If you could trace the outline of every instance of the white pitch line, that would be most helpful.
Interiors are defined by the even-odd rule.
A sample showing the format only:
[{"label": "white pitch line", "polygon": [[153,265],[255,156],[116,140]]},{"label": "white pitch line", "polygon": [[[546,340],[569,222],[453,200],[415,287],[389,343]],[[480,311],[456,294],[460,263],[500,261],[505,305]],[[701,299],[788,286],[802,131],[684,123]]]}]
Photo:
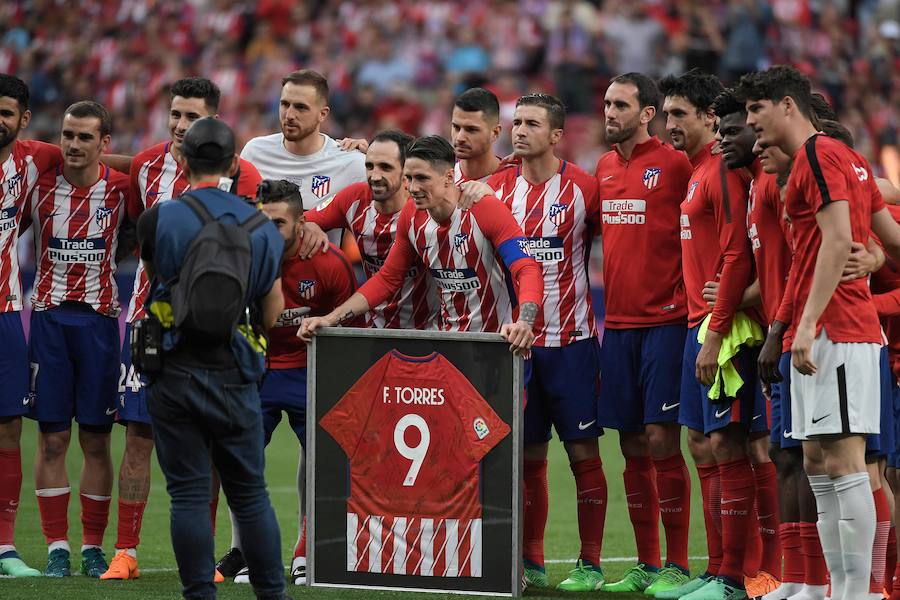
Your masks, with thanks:
[{"label": "white pitch line", "polygon": [[[600,563],[626,563],[637,562],[638,557],[634,556],[626,557],[603,557]],[[153,573],[159,573],[176,572],[178,568],[140,568],[140,572]],[[545,560],[545,564],[569,564],[577,562],[575,557],[570,559],[549,559]],[[709,556],[690,556],[688,560],[706,560]],[[289,564],[283,567],[288,568]]]}]

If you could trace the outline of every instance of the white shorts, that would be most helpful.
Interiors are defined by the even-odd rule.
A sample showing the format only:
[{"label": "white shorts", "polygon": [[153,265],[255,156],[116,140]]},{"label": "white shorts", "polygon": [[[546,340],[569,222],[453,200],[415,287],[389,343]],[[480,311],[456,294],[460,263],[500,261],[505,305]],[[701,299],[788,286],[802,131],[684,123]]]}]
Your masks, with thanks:
[{"label": "white shorts", "polygon": [[813,436],[835,434],[880,434],[880,381],[879,356],[881,345],[873,343],[836,343],[831,341],[823,328],[812,344],[812,359],[817,368],[816,373],[810,376],[802,374],[791,364],[792,437],[796,439],[807,439]]}]

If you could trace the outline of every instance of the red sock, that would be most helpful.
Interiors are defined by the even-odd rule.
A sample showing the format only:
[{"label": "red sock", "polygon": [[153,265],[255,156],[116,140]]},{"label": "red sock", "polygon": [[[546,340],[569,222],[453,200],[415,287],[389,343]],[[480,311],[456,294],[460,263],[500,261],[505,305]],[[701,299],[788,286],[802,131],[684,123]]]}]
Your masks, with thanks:
[{"label": "red sock", "polygon": [[137,548],[140,542],[140,536],[142,519],[147,502],[131,502],[120,500],[118,502],[118,521],[116,549],[122,549]]},{"label": "red sock", "polygon": [[800,532],[803,556],[804,558],[805,583],[808,585],[820,586],[828,584],[828,573],[823,554],[816,524],[807,522],[800,522]]},{"label": "red sock", "polygon": [[654,461],[655,465],[660,514],[666,536],[666,564],[674,564],[688,570],[688,544],[690,529],[690,507],[691,481],[682,453],[670,457]]},{"label": "red sock", "polygon": [[306,524],[306,518],[304,515],[302,523],[301,534],[297,543],[294,550],[293,558],[304,557],[306,556],[306,537],[307,533]]},{"label": "red sock", "polygon": [[900,585],[896,585],[900,582],[900,562],[897,563],[893,576],[895,585],[893,586],[891,594],[889,600],[900,600]]},{"label": "red sock", "polygon": [[648,457],[626,458],[624,481],[627,506],[634,531],[638,554],[638,562],[654,567],[660,568],[659,521],[659,499],[655,482],[656,477],[652,460]]},{"label": "red sock", "polygon": [[[784,559],[783,574],[781,580],[786,583],[804,583],[804,563],[800,533],[800,524],[797,522],[781,523],[780,528],[781,545]],[[777,572],[771,574],[778,576]]]},{"label": "red sock", "polygon": [[718,464],[721,481],[721,499],[722,545],[725,550],[721,567],[718,574],[738,582],[743,581],[745,556],[748,548],[748,534],[753,529],[759,529],[754,512],[755,498],[755,484],[752,468],[747,457],[737,459]]},{"label": "red sock", "polygon": [[888,537],[890,529],[890,509],[884,488],[882,487],[872,492],[875,505],[876,521],[876,530],[873,548],[870,581],[870,593],[882,593],[884,588],[885,566]]},{"label": "red sock", "polygon": [[599,565],[606,514],[607,504],[607,485],[600,456],[570,464],[576,482],[578,526],[581,542],[580,559],[595,566]]},{"label": "red sock", "polygon": [[780,525],[777,478],[777,471],[773,462],[760,463],[753,467],[756,486],[756,504],[758,520],[758,530],[761,537],[762,548],[760,569],[777,577],[782,566],[782,547],[779,533]]},{"label": "red sock", "polygon": [[68,530],[68,507],[70,495],[68,486],[65,492],[60,494],[51,496],[41,495],[45,490],[37,490],[37,501],[39,509],[42,530],[47,544],[57,541],[66,541]]},{"label": "red sock", "polygon": [[763,549],[762,540],[759,528],[758,511],[754,505],[748,525],[746,545],[744,552],[743,572],[745,577],[753,578],[759,574],[761,567]]},{"label": "red sock", "polygon": [[15,520],[19,503],[22,480],[21,455],[20,449],[0,449],[0,546],[9,545],[14,545]]},{"label": "red sock", "polygon": [[524,527],[523,538],[523,558],[539,566],[544,566],[544,533],[546,525],[549,507],[547,480],[547,460],[538,461],[524,460],[524,508],[523,523]]},{"label": "red sock", "polygon": [[897,563],[897,547],[896,530],[894,524],[889,528],[888,543],[886,554],[885,579],[885,589],[889,594],[893,592],[893,575],[895,571]]},{"label": "red sock", "polygon": [[217,494],[212,497],[209,503],[212,532],[214,537],[216,535],[216,531],[217,509],[219,501],[219,495]]},{"label": "red sock", "polygon": [[102,547],[105,530],[108,524],[110,503],[111,501],[110,497],[90,497],[82,493],[80,494],[81,508],[81,519],[83,527],[83,545],[97,546]]},{"label": "red sock", "polygon": [[[717,575],[721,565],[723,555],[722,538],[720,530],[721,516],[721,497],[720,478],[718,466],[714,464],[696,465],[700,482],[703,505],[703,511],[709,557],[707,572],[712,575]],[[718,514],[720,519],[715,519]]]}]

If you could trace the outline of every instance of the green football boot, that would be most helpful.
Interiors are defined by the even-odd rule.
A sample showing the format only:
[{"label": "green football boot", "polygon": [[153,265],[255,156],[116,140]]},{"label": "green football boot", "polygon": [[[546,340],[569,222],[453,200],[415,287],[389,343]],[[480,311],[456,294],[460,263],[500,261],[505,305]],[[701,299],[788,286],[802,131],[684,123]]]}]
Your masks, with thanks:
[{"label": "green football boot", "polygon": [[524,564],[524,573],[523,577],[526,587],[537,588],[548,588],[550,584],[544,567],[525,559]]},{"label": "green football boot", "polygon": [[39,577],[43,574],[37,569],[28,567],[15,550],[13,550],[0,555],[0,575],[16,578],[21,577]]},{"label": "green football boot", "polygon": [[575,568],[570,571],[569,577],[557,585],[557,589],[562,591],[577,592],[584,592],[600,590],[604,582],[602,570],[598,567],[579,559],[576,564]]},{"label": "green football boot", "polygon": [[743,587],[732,582],[722,577],[716,577],[699,589],[685,596],[682,596],[681,600],[747,600],[748,598],[746,591]]},{"label": "green football boot", "polygon": [[48,563],[44,575],[48,577],[67,577],[71,575],[70,552],[62,548],[58,548],[49,553],[48,558]]},{"label": "green football boot", "polygon": [[620,593],[627,592],[641,592],[646,590],[658,577],[659,571],[646,566],[643,562],[627,570],[620,581],[609,583],[604,583],[600,590],[604,592]]},{"label": "green football boot", "polygon": [[705,586],[711,580],[715,577],[705,572],[704,574],[696,578],[689,580],[681,586],[667,590],[657,592],[654,597],[658,600],[677,600]]},{"label": "green football boot", "polygon": [[86,576],[94,578],[98,578],[108,570],[108,565],[105,559],[105,555],[101,549],[96,547],[91,547],[82,551],[82,558],[80,568],[81,573]]},{"label": "green football boot", "polygon": [[677,566],[672,565],[668,565],[659,571],[655,581],[644,590],[645,595],[661,598],[658,594],[676,589],[688,583],[690,580],[689,574]]}]

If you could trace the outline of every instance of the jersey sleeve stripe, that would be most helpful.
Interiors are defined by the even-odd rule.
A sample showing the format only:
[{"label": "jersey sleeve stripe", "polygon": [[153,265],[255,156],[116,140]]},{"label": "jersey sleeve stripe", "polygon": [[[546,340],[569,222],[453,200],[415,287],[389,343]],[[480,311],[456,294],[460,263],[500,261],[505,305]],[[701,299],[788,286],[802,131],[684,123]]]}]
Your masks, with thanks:
[{"label": "jersey sleeve stripe", "polygon": [[724,210],[725,222],[729,224],[732,222],[732,219],[730,203],[730,192],[727,177],[727,166],[724,160],[720,160],[719,165],[720,184],[724,206]]},{"label": "jersey sleeve stripe", "polygon": [[815,146],[818,135],[814,135],[805,143],[805,151],[811,169],[814,176],[822,198],[822,202],[823,206],[828,204],[832,201],[829,190],[816,153]]}]

